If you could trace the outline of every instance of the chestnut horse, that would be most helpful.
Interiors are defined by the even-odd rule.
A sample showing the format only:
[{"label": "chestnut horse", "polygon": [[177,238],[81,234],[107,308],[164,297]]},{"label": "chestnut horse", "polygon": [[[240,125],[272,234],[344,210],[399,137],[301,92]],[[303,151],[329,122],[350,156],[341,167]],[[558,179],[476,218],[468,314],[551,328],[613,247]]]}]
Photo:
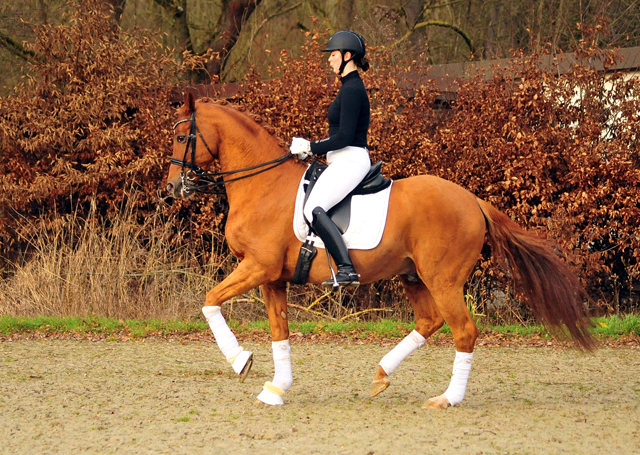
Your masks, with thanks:
[{"label": "chestnut horse", "polygon": [[[415,315],[416,329],[382,360],[375,374],[371,394],[375,396],[390,386],[388,377],[403,360],[446,322],[451,329],[457,351],[450,386],[444,394],[426,401],[425,407],[443,408],[460,403],[464,396],[478,330],[465,304],[463,288],[480,256],[486,235],[494,256],[511,272],[534,315],[557,336],[564,337],[568,334],[582,348],[591,349],[595,344],[588,331],[589,324],[584,303],[588,298],[578,279],[558,257],[544,239],[523,230],[507,216],[454,183],[427,174],[394,181],[391,189],[387,221],[381,243],[373,250],[351,250],[352,260],[364,284],[398,275]],[[187,197],[218,176],[225,185],[229,206],[225,232],[229,248],[241,262],[233,272],[207,294],[203,310],[221,350],[241,378],[249,373],[253,354],[242,349],[219,312],[221,304],[260,285],[263,293],[272,335],[275,371],[274,381],[266,383],[258,399],[267,404],[283,404],[282,396],[292,383],[288,324],[287,283],[292,279],[301,245],[293,230],[294,205],[298,186],[308,165],[293,158],[260,123],[259,117],[248,115],[228,105],[205,99],[196,101],[189,93],[174,127],[173,156],[168,176],[167,190],[175,197]],[[317,284],[331,277],[328,257],[320,251],[309,272],[309,283]],[[221,173],[210,174],[205,171],[217,158]]]}]

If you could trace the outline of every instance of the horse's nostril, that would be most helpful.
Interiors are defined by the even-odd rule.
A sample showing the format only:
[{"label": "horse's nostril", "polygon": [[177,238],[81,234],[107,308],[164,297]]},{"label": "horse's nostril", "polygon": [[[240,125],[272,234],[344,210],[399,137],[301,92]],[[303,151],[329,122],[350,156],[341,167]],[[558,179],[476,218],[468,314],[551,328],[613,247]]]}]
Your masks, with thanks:
[{"label": "horse's nostril", "polygon": [[173,194],[174,190],[174,184],[172,183],[168,183],[166,187],[167,192]]}]

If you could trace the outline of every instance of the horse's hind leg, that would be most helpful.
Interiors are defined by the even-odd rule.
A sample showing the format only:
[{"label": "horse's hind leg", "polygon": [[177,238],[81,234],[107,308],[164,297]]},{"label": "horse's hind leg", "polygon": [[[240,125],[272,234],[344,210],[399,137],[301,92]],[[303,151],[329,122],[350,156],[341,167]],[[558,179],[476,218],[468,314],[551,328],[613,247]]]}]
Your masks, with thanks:
[{"label": "horse's hind leg", "polygon": [[391,384],[387,376],[396,371],[401,362],[413,352],[424,344],[426,339],[441,327],[444,321],[437,308],[430,292],[420,280],[415,277],[400,276],[407,296],[413,309],[416,322],[416,328],[382,359],[380,363],[372,384],[371,396],[373,397],[385,390]]},{"label": "horse's hind leg", "polygon": [[457,350],[453,368],[453,372],[448,389],[441,395],[430,399],[421,407],[426,408],[437,408],[442,409],[459,404],[464,399],[468,379],[472,365],[474,344],[478,336],[478,330],[470,314],[464,301],[462,285],[461,286],[447,287],[445,291],[433,293],[441,315],[450,327],[454,338]]}]

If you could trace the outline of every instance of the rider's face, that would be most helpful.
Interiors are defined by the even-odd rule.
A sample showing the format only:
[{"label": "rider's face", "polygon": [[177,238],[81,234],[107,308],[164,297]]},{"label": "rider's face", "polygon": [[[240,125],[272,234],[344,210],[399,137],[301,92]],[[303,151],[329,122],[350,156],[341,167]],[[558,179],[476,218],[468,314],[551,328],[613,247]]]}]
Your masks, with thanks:
[{"label": "rider's face", "polygon": [[[340,69],[342,62],[342,56],[340,50],[333,50],[329,56],[328,60],[331,68],[334,73],[339,75]],[[345,52],[345,62],[351,58],[351,52]]]}]

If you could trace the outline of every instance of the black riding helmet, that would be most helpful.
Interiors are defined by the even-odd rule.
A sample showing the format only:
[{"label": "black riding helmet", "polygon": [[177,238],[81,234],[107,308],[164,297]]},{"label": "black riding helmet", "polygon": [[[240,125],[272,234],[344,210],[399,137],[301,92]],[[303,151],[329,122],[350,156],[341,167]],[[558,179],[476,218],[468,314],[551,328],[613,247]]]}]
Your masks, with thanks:
[{"label": "black riding helmet", "polygon": [[342,59],[342,63],[339,70],[340,74],[341,74],[349,60],[345,61],[344,56],[345,52],[349,51],[352,55],[351,60],[362,58],[366,55],[366,49],[365,42],[362,36],[355,32],[348,30],[343,30],[334,34],[331,38],[324,52],[331,52],[337,50],[341,51]]}]

